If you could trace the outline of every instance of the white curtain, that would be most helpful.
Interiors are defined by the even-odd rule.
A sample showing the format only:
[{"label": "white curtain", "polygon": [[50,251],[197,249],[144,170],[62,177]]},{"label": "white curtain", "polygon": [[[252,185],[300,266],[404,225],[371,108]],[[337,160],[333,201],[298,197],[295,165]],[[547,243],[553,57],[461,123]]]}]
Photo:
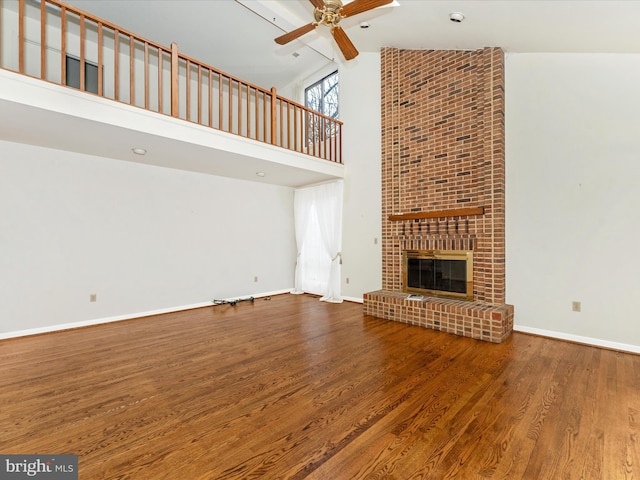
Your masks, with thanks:
[{"label": "white curtain", "polygon": [[294,285],[294,289],[291,293],[296,294],[300,294],[304,293],[305,266],[305,262],[302,262],[302,252],[305,242],[311,237],[307,233],[309,226],[309,220],[312,216],[308,213],[312,211],[314,202],[313,195],[313,191],[309,188],[297,189],[294,192],[294,223],[297,251]]},{"label": "white curtain", "polygon": [[338,181],[305,188],[297,189],[294,194],[294,209],[296,238],[298,253],[295,275],[295,287],[292,293],[298,294],[305,292],[314,293],[322,295],[321,301],[341,303],[341,258],[343,181]]}]

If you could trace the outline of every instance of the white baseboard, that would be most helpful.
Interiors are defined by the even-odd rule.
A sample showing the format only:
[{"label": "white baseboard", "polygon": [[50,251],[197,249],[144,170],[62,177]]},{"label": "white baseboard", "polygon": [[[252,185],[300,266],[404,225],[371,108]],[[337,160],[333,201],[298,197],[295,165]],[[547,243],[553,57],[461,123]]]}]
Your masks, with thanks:
[{"label": "white baseboard", "polygon": [[552,331],[524,326],[514,325],[514,331],[547,337],[583,344],[615,350],[623,351],[633,353],[640,353],[640,346],[620,343],[590,337],[586,337],[560,332]]},{"label": "white baseboard", "polygon": [[90,326],[149,316],[175,312],[204,307],[213,305],[211,302],[201,303],[176,307],[172,307],[150,311],[115,316],[70,323],[53,325],[36,328],[10,332],[0,333],[0,340],[5,339],[39,334]]},{"label": "white baseboard", "polygon": [[[46,333],[102,324],[138,318],[199,308],[211,306],[213,305],[212,301],[194,304],[160,309],[155,310],[95,319],[63,324],[52,325],[48,326],[16,331],[0,333],[0,340],[19,337]],[[290,289],[276,291],[266,292],[246,296],[252,296],[258,298],[288,293],[292,290]],[[230,297],[222,300],[231,300],[239,298],[243,298],[243,296],[238,297]]]},{"label": "white baseboard", "polygon": [[362,304],[363,303],[363,299],[362,298],[354,297],[342,296],[343,300],[351,302],[360,303]]},{"label": "white baseboard", "polygon": [[293,287],[288,289],[280,290],[275,291],[265,292],[254,294],[250,294],[239,296],[225,298],[219,299],[229,301],[248,297],[259,298],[278,295],[292,293]]}]

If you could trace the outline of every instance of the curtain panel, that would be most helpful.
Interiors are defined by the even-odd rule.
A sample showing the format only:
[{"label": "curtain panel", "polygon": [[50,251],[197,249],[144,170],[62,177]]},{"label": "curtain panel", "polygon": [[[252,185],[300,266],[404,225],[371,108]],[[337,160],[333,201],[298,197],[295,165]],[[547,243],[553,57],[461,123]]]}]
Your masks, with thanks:
[{"label": "curtain panel", "polygon": [[297,258],[295,274],[295,287],[292,293],[297,294],[306,292],[320,294],[322,301],[341,303],[341,269],[343,182],[337,181],[294,190],[294,215],[297,250]]}]

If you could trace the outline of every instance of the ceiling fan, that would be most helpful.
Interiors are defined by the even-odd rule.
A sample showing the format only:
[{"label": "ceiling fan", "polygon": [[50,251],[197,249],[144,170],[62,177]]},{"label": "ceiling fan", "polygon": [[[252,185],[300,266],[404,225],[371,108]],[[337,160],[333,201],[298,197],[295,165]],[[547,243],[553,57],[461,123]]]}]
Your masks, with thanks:
[{"label": "ceiling fan", "polygon": [[315,21],[298,28],[275,39],[275,42],[281,45],[286,44],[312,31],[319,25],[325,25],[330,27],[331,33],[346,60],[350,60],[354,58],[358,55],[358,51],[339,24],[342,19],[353,16],[390,3],[394,0],[355,0],[345,5],[341,0],[309,0],[314,7],[314,15]]}]

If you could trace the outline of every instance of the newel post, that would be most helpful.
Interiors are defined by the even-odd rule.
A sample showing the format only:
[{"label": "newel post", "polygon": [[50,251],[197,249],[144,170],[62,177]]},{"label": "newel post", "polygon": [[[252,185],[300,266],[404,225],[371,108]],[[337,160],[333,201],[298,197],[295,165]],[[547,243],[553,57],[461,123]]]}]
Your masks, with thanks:
[{"label": "newel post", "polygon": [[179,65],[178,46],[175,42],[171,44],[171,114],[174,118],[179,116]]},{"label": "newel post", "polygon": [[277,130],[276,128],[277,124],[276,120],[277,114],[277,97],[276,88],[272,86],[271,91],[271,144],[276,146],[277,136]]}]

